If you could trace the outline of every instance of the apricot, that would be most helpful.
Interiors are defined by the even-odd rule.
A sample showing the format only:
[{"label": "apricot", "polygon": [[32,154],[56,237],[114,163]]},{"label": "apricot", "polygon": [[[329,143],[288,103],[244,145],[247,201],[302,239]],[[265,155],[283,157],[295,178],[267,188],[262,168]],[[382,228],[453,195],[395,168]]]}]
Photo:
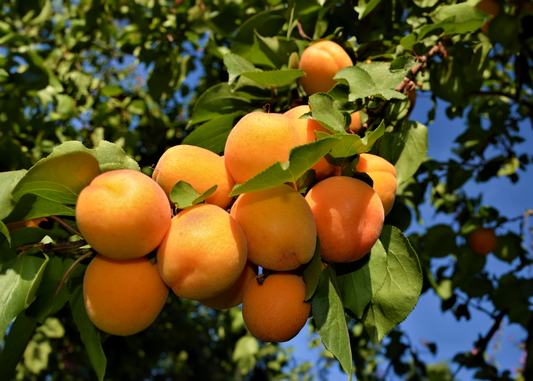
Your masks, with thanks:
[{"label": "apricot", "polygon": [[125,169],[106,172],[94,178],[90,184],[81,191],[76,206],[76,221],[82,235],[95,251],[109,258],[124,260],[143,257],[158,247],[170,227],[171,217],[171,211],[167,197],[159,185],[148,176],[138,171]]},{"label": "apricot", "polygon": [[497,247],[498,239],[494,231],[494,229],[490,228],[479,227],[472,232],[468,237],[468,241],[470,245],[475,252],[480,255],[485,256],[492,252]]},{"label": "apricot", "polygon": [[168,197],[175,183],[181,180],[190,184],[200,195],[213,186],[217,185],[216,191],[206,199],[207,203],[216,205],[222,208],[227,208],[233,199],[227,196],[231,191],[235,183],[226,168],[224,158],[206,149],[199,147],[187,145],[178,145],[167,150],[160,158],[151,177],[163,188]]},{"label": "apricot", "polygon": [[[316,121],[308,119],[299,119],[302,115],[311,111],[310,107],[307,105],[300,105],[289,110],[283,114],[291,119],[294,123],[299,134],[300,142],[302,145],[316,140],[315,131],[322,131],[330,134],[330,131],[325,128]],[[319,181],[330,176],[333,172],[333,168],[324,157],[311,168],[316,171],[316,180]]]},{"label": "apricot", "polygon": [[286,342],[296,336],[305,325],[311,310],[311,304],[304,302],[306,291],[306,285],[299,276],[288,273],[275,273],[268,276],[260,275],[248,283],[243,296],[242,311],[245,324],[252,335],[263,342]]},{"label": "apricot", "polygon": [[486,35],[488,35],[488,30],[490,22],[501,12],[501,8],[498,2],[494,0],[482,0],[475,6],[480,10],[493,16],[485,22],[481,28],[482,32]]},{"label": "apricot", "polygon": [[284,184],[264,190],[242,194],[231,208],[231,214],[243,229],[248,245],[248,260],[257,265],[275,271],[287,271],[295,269],[301,265],[308,262],[312,259],[316,246],[316,225],[312,211],[302,195],[288,185]]},{"label": "apricot", "polygon": [[42,217],[44,218],[37,218],[26,220],[9,223],[5,224],[9,232],[10,233],[11,233],[16,230],[29,227],[39,227],[39,224],[44,221],[47,221],[47,218]]},{"label": "apricot", "polygon": [[407,120],[410,116],[415,106],[417,97],[417,93],[416,90],[411,90],[408,94],[408,98],[410,102],[408,110],[406,116],[406,118]]},{"label": "apricot", "polygon": [[242,303],[243,294],[246,287],[249,282],[258,275],[258,266],[248,261],[247,261],[243,271],[237,281],[226,291],[216,296],[209,299],[199,300],[199,302],[208,307],[215,309],[228,309],[237,306]]},{"label": "apricot", "polygon": [[339,70],[345,67],[353,66],[353,62],[350,57],[342,47],[336,43],[332,41],[323,40],[315,43],[306,48],[302,54],[300,61],[299,68],[306,73],[306,77],[301,77],[300,80],[304,89],[309,96],[318,92],[328,92],[337,82],[333,79]]},{"label": "apricot", "polygon": [[243,183],[263,171],[276,162],[287,162],[291,148],[300,145],[299,135],[294,124],[289,118],[281,114],[254,112],[244,116],[234,127],[228,137],[225,148],[225,164],[236,183]]},{"label": "apricot", "polygon": [[145,329],[153,323],[163,308],[170,292],[160,276],[156,264],[151,264],[150,260],[146,257],[122,261],[111,259],[98,254],[92,260],[88,266],[85,274],[83,284],[84,300],[88,316],[96,327],[112,335],[125,336],[132,335]]},{"label": "apricot", "polygon": [[362,126],[361,117],[360,118],[360,113],[361,112],[357,111],[351,114],[351,122],[349,126],[349,128],[352,132],[357,133],[358,133]]},{"label": "apricot", "polygon": [[317,226],[317,231],[321,246],[321,252],[322,260],[328,263],[343,263],[356,261],[368,253],[380,236],[384,221],[384,210],[378,195],[369,185],[360,180],[344,176],[336,176],[324,180],[313,186],[305,197],[313,212]]},{"label": "apricot", "polygon": [[362,153],[359,158],[359,161],[356,167],[357,171],[366,173],[373,179],[373,188],[378,195],[383,205],[385,216],[390,212],[393,206],[397,188],[396,171],[394,166],[386,160],[378,156],[366,153]]},{"label": "apricot", "polygon": [[171,227],[157,251],[157,262],[160,273],[164,281],[174,292],[177,296],[187,299],[200,300],[212,298],[229,289],[238,279],[243,271],[247,257],[247,251],[246,238],[239,224],[224,210],[214,205],[208,204],[200,204],[191,208],[183,210],[172,219]]}]

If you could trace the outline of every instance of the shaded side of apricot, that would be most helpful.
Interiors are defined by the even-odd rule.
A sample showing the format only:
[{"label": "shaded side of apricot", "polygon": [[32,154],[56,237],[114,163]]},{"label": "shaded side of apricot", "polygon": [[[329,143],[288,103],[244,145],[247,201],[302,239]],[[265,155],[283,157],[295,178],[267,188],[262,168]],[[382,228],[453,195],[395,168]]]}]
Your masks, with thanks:
[{"label": "shaded side of apricot", "polygon": [[145,257],[124,261],[119,261],[98,255],[92,259],[86,270],[83,287],[85,304],[88,315],[92,322],[100,329],[110,334],[122,336],[127,336],[140,332],[152,324],[162,310],[168,297],[169,291],[160,276],[156,264],[151,264],[149,259]]},{"label": "shaded side of apricot", "polygon": [[5,224],[9,232],[10,233],[16,230],[29,227],[39,227],[39,224],[44,221],[47,221],[47,218],[42,217],[44,218],[38,218],[20,221]]},{"label": "shaded side of apricot", "polygon": [[364,153],[360,155],[359,161],[356,167],[357,171],[366,173],[373,179],[373,188],[378,195],[383,205],[385,216],[389,213],[393,206],[396,194],[397,187],[396,172],[395,167],[386,160],[376,155]]},{"label": "shaded side of apricot", "polygon": [[311,304],[304,302],[306,291],[306,285],[299,276],[288,273],[275,273],[263,278],[262,282],[257,280],[264,275],[258,276],[248,283],[243,298],[242,309],[244,322],[253,336],[264,342],[285,342],[296,336],[305,325],[311,310]]},{"label": "shaded side of apricot", "polygon": [[171,226],[157,253],[157,262],[160,273],[164,281],[174,292],[177,296],[187,299],[199,300],[211,298],[229,289],[237,280],[243,271],[247,257],[247,248],[246,239],[240,226],[226,211],[214,205],[208,204],[202,204],[182,211],[173,218]]},{"label": "shaded side of apricot", "polygon": [[485,256],[494,251],[497,246],[498,240],[497,236],[492,228],[488,228],[480,227],[475,230],[469,235],[468,240],[470,245],[475,252],[480,255]]},{"label": "shaded side of apricot", "polygon": [[312,188],[305,197],[313,212],[317,225],[317,230],[321,245],[321,251],[322,259],[328,263],[343,263],[356,261],[369,252],[379,237],[383,228],[384,218],[383,206],[376,192],[365,182],[353,178],[342,176],[336,176],[321,181]]},{"label": "shaded side of apricot", "polygon": [[243,294],[246,287],[249,282],[258,275],[258,266],[248,261],[247,261],[243,271],[237,281],[226,291],[210,299],[199,300],[199,302],[208,307],[215,309],[228,309],[237,306],[242,303]]},{"label": "shaded side of apricot", "polygon": [[199,147],[187,145],[178,145],[169,149],[161,156],[151,177],[163,188],[168,197],[175,183],[181,180],[190,184],[200,195],[213,186],[217,184],[217,189],[212,195],[207,198],[206,202],[224,208],[228,207],[233,199],[227,196],[235,184],[225,165],[224,159],[218,155],[206,149]]},{"label": "shaded side of apricot", "polygon": [[281,114],[254,112],[244,116],[234,127],[230,133],[226,143],[224,155],[226,166],[235,182],[240,183],[245,182],[278,161],[283,162],[288,161],[290,148],[300,145],[299,135],[293,122],[287,117]]},{"label": "shaded side of apricot", "polygon": [[232,207],[231,214],[243,229],[248,245],[248,260],[257,265],[275,271],[286,271],[295,269],[302,264],[306,263],[312,259],[316,245],[316,225],[313,214],[309,206],[301,194],[288,185],[283,184],[276,187],[264,190],[242,194]]},{"label": "shaded side of apricot", "polygon": [[76,220],[80,231],[86,241],[99,253],[110,258],[124,260],[142,257],[157,248],[163,239],[170,226],[171,218],[171,212],[167,196],[160,186],[148,176],[140,172],[126,169],[107,172],[100,175],[93,179],[89,186],[83,189],[78,198],[76,206]]},{"label": "shaded side of apricot", "polygon": [[488,31],[489,25],[493,18],[499,14],[501,10],[501,8],[498,2],[494,0],[481,0],[476,6],[478,9],[493,16],[486,21],[481,28],[481,29],[485,35],[488,35]]}]

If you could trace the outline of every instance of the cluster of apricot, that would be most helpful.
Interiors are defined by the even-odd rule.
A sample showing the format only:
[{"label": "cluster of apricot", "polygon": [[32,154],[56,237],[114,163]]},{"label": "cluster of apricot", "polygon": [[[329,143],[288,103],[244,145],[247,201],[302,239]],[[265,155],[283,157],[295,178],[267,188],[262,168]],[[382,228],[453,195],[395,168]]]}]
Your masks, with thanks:
[{"label": "cluster of apricot", "polygon": [[[261,341],[288,341],[302,329],[310,314],[310,304],[305,302],[306,285],[298,273],[314,256],[318,236],[321,246],[321,259],[327,263],[344,263],[356,261],[367,254],[380,236],[385,216],[393,206],[396,189],[395,167],[377,155],[361,154],[355,170],[366,173],[373,179],[373,187],[358,179],[340,175],[340,169],[322,159],[312,167],[316,173],[315,183],[304,196],[291,185],[284,184],[263,190],[242,194],[235,200],[229,194],[236,183],[244,183],[277,162],[286,162],[293,147],[315,141],[315,131],[326,131],[317,121],[299,118],[311,109],[306,105],[296,107],[283,114],[255,112],[244,116],[234,127],[228,137],[223,157],[199,147],[181,145],[170,148],[160,158],[151,178],[139,172],[128,170],[109,171],[98,176],[80,193],[76,208],[76,219],[81,234],[98,254],[88,266],[84,280],[84,295],[87,312],[94,324],[105,332],[117,335],[130,335],[148,327],[156,318],[168,298],[169,288],[179,297],[199,301],[210,308],[225,309],[242,304],[243,316],[249,331]],[[174,207],[170,201],[172,188],[180,181],[186,181],[200,194],[217,184],[216,191],[202,203],[173,214]],[[157,250],[156,264],[147,256]],[[264,274],[258,275],[259,266]]]}]

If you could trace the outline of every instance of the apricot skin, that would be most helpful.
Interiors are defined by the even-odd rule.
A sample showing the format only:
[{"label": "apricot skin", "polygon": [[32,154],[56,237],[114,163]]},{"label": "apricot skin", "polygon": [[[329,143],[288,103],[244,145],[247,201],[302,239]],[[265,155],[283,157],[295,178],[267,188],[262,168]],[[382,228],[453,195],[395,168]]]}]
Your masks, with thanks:
[{"label": "apricot skin", "polygon": [[126,169],[107,172],[98,176],[80,193],[76,207],[76,220],[80,231],[86,241],[99,253],[110,258],[124,260],[142,257],[158,247],[170,226],[171,218],[171,212],[168,200],[164,192],[158,184],[149,177],[141,172]]},{"label": "apricot skin", "polygon": [[246,287],[249,282],[258,275],[258,266],[248,261],[247,261],[243,271],[237,281],[227,290],[219,295],[209,299],[199,300],[199,302],[208,307],[215,309],[228,309],[237,306],[242,303],[243,294]]},{"label": "apricot skin", "polygon": [[368,253],[379,237],[384,224],[384,213],[382,204],[376,192],[367,184],[360,180],[343,176],[335,176],[321,181],[312,188],[305,197],[313,212],[317,225],[318,236],[320,241],[322,260],[328,263],[344,263],[356,261]]},{"label": "apricot skin", "polygon": [[468,240],[469,244],[476,253],[480,255],[485,256],[492,252],[497,247],[498,239],[493,229],[489,228],[480,227],[475,230],[469,235]]},{"label": "apricot skin", "polygon": [[83,286],[86,309],[90,319],[98,328],[110,334],[121,336],[133,335],[145,329],[152,324],[159,314],[164,306],[169,294],[169,290],[160,277],[156,264],[151,264],[148,258],[144,257],[126,261],[113,260],[97,254],[89,264],[85,273]]},{"label": "apricot skin", "polygon": [[264,190],[242,194],[232,207],[231,214],[243,229],[248,245],[248,260],[257,265],[275,271],[287,271],[295,269],[301,265],[308,262],[312,259],[316,245],[316,225],[312,211],[302,195],[288,185],[283,184],[276,187]]},{"label": "apricot skin", "polygon": [[364,153],[360,155],[359,162],[356,167],[357,171],[366,173],[373,179],[373,188],[378,195],[383,205],[385,216],[390,212],[393,206],[397,188],[396,171],[394,166],[386,160],[378,156]]},{"label": "apricot skin", "polygon": [[311,310],[311,304],[304,302],[306,291],[306,285],[299,276],[288,273],[275,273],[266,277],[261,284],[257,281],[263,274],[253,279],[245,289],[242,306],[243,318],[246,325],[253,336],[264,342],[285,342],[296,336],[305,325]]},{"label": "apricot skin", "polygon": [[360,118],[360,113],[361,112],[357,111],[351,114],[351,122],[349,126],[349,129],[354,133],[358,133],[362,126],[361,117]]},{"label": "apricot skin", "polygon": [[218,185],[215,193],[208,197],[206,202],[224,208],[228,207],[233,199],[227,196],[235,184],[225,166],[224,159],[218,155],[206,149],[199,147],[187,145],[178,145],[167,150],[160,158],[151,177],[163,188],[168,197],[175,183],[181,180],[185,181],[191,185],[198,193],[202,194],[214,185]]},{"label": "apricot skin", "polygon": [[[303,105],[292,108],[283,114],[290,118],[294,123],[299,135],[301,145],[315,141],[316,139],[314,132],[317,131],[322,131],[331,134],[330,132],[322,126],[317,121],[308,119],[299,119],[302,115],[311,111],[310,107],[307,105]],[[311,169],[315,170],[316,174],[316,181],[319,181],[332,175],[333,171],[333,167],[329,164],[325,158],[322,159],[314,165]]]},{"label": "apricot skin", "polygon": [[11,233],[16,230],[23,229],[21,228],[35,227],[39,227],[39,224],[44,221],[47,221],[47,218],[34,218],[36,219],[32,219],[14,222],[5,224],[9,232],[10,233]]},{"label": "apricot skin", "polygon": [[318,92],[328,92],[337,82],[333,79],[339,70],[345,67],[353,66],[353,62],[350,57],[342,47],[334,42],[330,41],[319,41],[306,48],[303,53],[300,60],[299,68],[306,73],[306,77],[301,77],[300,81],[306,92],[309,96]]},{"label": "apricot skin", "polygon": [[254,112],[244,116],[234,127],[230,133],[226,143],[224,155],[226,166],[235,182],[243,183],[263,171],[276,162],[287,162],[291,148],[300,145],[299,135],[293,122],[287,117],[281,114]]},{"label": "apricot skin", "polygon": [[493,0],[481,0],[476,6],[478,9],[493,16],[486,21],[481,28],[482,32],[486,35],[488,35],[488,31],[490,22],[500,13],[501,9],[501,8],[497,1]]},{"label": "apricot skin", "polygon": [[237,280],[243,271],[247,257],[246,239],[240,226],[226,211],[216,206],[208,204],[202,204],[183,210],[174,217],[170,229],[158,249],[157,256],[157,262],[160,274],[164,281],[174,292],[177,296],[187,299],[199,300],[211,298],[229,289]]}]

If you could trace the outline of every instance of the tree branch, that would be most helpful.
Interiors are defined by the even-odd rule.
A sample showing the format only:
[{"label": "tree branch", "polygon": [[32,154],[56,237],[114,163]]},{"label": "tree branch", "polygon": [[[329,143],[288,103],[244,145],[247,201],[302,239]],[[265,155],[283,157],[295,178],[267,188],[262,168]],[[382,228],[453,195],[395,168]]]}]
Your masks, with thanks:
[{"label": "tree branch", "polygon": [[40,242],[35,244],[30,244],[17,248],[21,253],[26,251],[32,248],[39,248],[43,251],[53,251],[70,250],[78,248],[87,245],[87,242],[84,240],[77,240],[79,241],[67,242],[63,242],[56,244],[48,243],[44,243]]},{"label": "tree branch", "polygon": [[475,343],[475,347],[472,352],[474,356],[483,356],[484,353],[491,339],[498,330],[504,317],[508,313],[508,309],[503,309],[495,318],[493,324],[491,328],[485,337],[481,338]]},{"label": "tree branch", "polygon": [[75,229],[57,217],[55,216],[49,216],[48,218],[52,219],[52,220],[56,221],[65,227],[66,229],[71,231],[77,235],[83,238],[83,237],[80,232],[79,232]]}]

